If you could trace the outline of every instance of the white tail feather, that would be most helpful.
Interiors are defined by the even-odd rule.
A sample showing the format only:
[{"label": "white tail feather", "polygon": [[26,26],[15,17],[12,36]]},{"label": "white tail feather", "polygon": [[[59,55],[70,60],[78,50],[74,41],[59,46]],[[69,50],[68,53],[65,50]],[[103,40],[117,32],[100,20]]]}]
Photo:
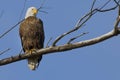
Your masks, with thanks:
[{"label": "white tail feather", "polygon": [[38,67],[39,63],[38,59],[36,58],[29,58],[28,61],[28,67],[32,70],[34,70]]}]

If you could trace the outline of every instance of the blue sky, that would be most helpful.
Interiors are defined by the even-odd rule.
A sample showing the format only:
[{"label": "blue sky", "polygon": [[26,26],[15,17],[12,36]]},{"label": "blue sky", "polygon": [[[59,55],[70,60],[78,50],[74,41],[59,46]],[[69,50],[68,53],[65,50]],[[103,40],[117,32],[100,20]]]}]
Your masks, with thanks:
[{"label": "blue sky", "polygon": [[[120,48],[119,50],[120,45],[119,41],[120,41],[119,35],[100,43],[90,46],[73,50],[69,51],[51,54],[45,55],[44,56],[41,62],[39,67],[36,71],[32,71],[28,68],[26,59],[24,60],[7,65],[3,66],[0,66],[0,80],[20,80],[24,79],[29,80],[120,80],[120,52],[119,54]],[[44,10],[48,12],[48,14],[40,13],[37,16],[42,19],[44,23],[45,35],[46,36],[45,41],[45,45],[51,37],[54,39],[61,34],[73,28],[77,22],[80,17],[81,17],[90,10],[91,5],[92,1],[90,0],[46,0],[45,4],[44,5]],[[89,34],[85,35],[74,41],[75,42],[93,38],[99,36],[112,30],[113,28],[114,23],[117,16],[117,10],[105,13],[99,13],[93,16],[85,25],[85,26],[75,33],[70,35],[69,35],[61,40],[58,44],[58,45],[66,43],[69,39],[70,38],[79,34],[83,32],[89,32]],[[0,12],[3,12],[3,14],[0,18],[0,34],[1,34],[10,28],[14,25],[21,19],[23,19],[26,11],[28,7],[34,6],[38,8],[43,1],[44,0],[27,0],[24,11],[21,17],[20,18],[20,14],[23,8],[24,2],[24,0],[18,0],[20,1],[14,0],[10,1],[6,0],[1,0],[0,5]],[[2,38],[0,40],[0,51],[10,48],[11,50],[6,53],[2,55],[0,55],[0,59],[2,59],[13,55],[17,55],[20,51],[21,49],[21,45],[18,30],[19,30],[19,26],[18,26],[8,34]],[[97,0],[95,7],[98,7],[106,1],[104,0]],[[107,7],[113,6],[113,2],[111,2]]]}]

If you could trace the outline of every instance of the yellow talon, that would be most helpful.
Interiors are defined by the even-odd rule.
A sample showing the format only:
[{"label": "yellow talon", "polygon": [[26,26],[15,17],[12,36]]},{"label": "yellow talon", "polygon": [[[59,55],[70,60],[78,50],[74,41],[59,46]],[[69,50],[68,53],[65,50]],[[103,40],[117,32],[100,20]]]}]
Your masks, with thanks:
[{"label": "yellow talon", "polygon": [[36,49],[29,49],[31,50],[26,50],[25,53],[32,54],[34,52],[36,52]]},{"label": "yellow talon", "polygon": [[32,54],[32,52],[36,52],[36,49],[32,49],[28,51],[30,52],[28,53]]},{"label": "yellow talon", "polygon": [[29,50],[26,50],[25,53],[29,53]]}]

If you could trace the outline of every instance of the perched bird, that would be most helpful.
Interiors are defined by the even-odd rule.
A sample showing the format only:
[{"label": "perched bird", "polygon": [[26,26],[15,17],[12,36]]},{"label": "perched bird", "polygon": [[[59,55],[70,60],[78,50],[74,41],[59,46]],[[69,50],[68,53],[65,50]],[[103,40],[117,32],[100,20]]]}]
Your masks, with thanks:
[{"label": "perched bird", "polygon": [[[22,22],[21,22],[19,30],[19,33],[21,40],[23,51],[27,54],[32,54],[33,50],[35,52],[37,50],[43,48],[44,44],[44,37],[45,39],[44,34],[43,22],[39,19],[36,17],[36,16],[38,12],[38,11],[35,7],[31,7],[29,8],[28,9],[26,13],[25,18]],[[28,66],[31,70],[35,70],[39,65],[40,60],[41,62],[42,56],[42,55],[38,56],[28,58]]]}]

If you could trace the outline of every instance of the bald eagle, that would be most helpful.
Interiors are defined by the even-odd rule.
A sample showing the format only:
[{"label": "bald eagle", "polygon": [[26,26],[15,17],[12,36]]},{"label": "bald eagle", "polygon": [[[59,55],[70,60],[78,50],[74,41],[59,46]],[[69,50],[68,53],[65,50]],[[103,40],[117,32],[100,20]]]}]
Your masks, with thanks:
[{"label": "bald eagle", "polygon": [[[23,51],[27,54],[31,54],[33,51],[43,48],[44,44],[44,35],[43,22],[39,19],[36,17],[36,15],[38,11],[35,7],[32,7],[28,8],[28,9],[26,13],[25,19],[21,22],[19,30],[19,33],[21,40]],[[32,57],[28,58],[28,66],[31,70],[35,70],[39,65],[40,60],[41,62],[42,56],[41,54],[40,56]]]}]

